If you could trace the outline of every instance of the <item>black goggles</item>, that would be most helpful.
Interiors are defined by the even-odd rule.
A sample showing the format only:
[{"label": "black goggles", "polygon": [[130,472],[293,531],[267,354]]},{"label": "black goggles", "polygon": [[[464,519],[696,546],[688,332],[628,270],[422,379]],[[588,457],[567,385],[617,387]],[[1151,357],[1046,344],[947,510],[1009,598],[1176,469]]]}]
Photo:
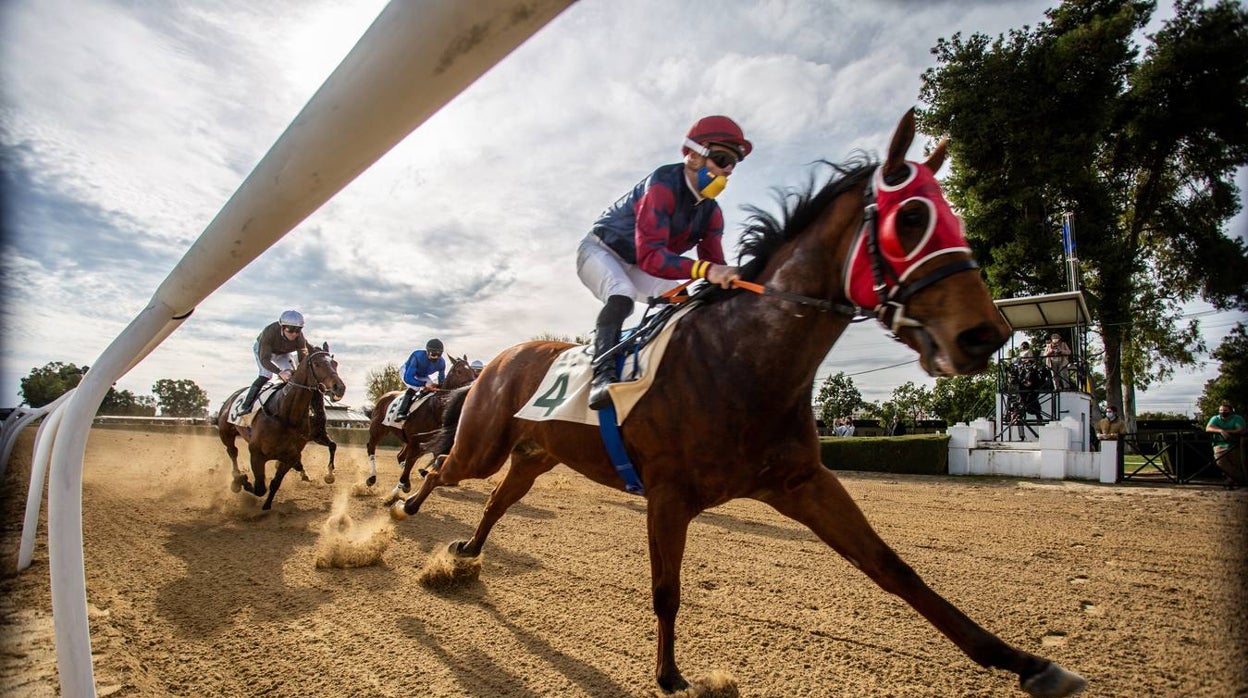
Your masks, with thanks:
[{"label": "black goggles", "polygon": [[726,169],[733,166],[739,162],[739,158],[735,155],[729,152],[716,150],[711,150],[706,157],[711,160],[716,166],[722,169]]},{"label": "black goggles", "polygon": [[291,332],[298,333],[300,330],[300,328],[295,326],[282,326],[282,330],[286,332]]},{"label": "black goggles", "polygon": [[437,359],[441,357],[443,352],[441,351],[427,351],[427,356],[432,359]]}]

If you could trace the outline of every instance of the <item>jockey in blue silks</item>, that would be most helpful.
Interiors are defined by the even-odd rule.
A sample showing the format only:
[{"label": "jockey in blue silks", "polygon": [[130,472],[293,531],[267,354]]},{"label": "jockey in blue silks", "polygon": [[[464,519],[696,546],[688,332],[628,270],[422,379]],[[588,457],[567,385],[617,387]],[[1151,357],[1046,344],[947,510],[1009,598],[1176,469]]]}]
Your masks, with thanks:
[{"label": "jockey in blue silks", "polygon": [[[395,418],[397,422],[406,419],[413,400],[418,393],[429,392],[442,383],[445,378],[446,363],[443,357],[444,347],[442,342],[436,338],[428,341],[425,348],[413,351],[404,364],[402,378],[407,387]],[[436,380],[432,376],[436,372]]]}]

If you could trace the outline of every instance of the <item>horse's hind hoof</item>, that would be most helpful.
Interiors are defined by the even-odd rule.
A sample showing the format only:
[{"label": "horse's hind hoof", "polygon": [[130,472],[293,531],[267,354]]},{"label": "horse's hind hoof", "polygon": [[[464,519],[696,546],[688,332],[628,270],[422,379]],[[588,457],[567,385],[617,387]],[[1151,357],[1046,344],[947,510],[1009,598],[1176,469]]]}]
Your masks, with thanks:
[{"label": "horse's hind hoof", "polygon": [[370,487],[374,486],[377,480],[376,476],[369,476],[366,481],[366,485]]},{"label": "horse's hind hoof", "polygon": [[1086,686],[1086,680],[1078,674],[1064,669],[1057,664],[1051,662],[1042,671],[1020,682],[1020,686],[1023,691],[1036,698],[1061,698],[1074,695],[1082,691]]},{"label": "horse's hind hoof", "polygon": [[325,475],[323,479],[326,484],[333,484],[335,481],[335,475],[331,472]]},{"label": "horse's hind hoof", "polygon": [[242,479],[234,478],[230,484],[230,488],[233,493],[239,493],[243,488],[244,482]]},{"label": "horse's hind hoof", "polygon": [[[401,483],[401,486],[403,493],[410,493],[411,489],[410,481],[408,482]],[[421,474],[423,475],[423,470]]]}]

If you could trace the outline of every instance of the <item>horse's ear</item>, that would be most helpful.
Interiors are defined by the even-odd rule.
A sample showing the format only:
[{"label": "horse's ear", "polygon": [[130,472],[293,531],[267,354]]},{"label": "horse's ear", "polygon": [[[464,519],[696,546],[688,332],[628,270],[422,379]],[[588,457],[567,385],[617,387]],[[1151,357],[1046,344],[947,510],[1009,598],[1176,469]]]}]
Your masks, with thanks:
[{"label": "horse's ear", "polygon": [[886,178],[905,166],[905,156],[913,140],[915,129],[915,111],[913,106],[901,119],[894,133],[889,147],[888,156],[883,167],[883,173]]},{"label": "horse's ear", "polygon": [[948,138],[944,137],[940,141],[936,147],[928,157],[924,165],[934,174],[938,172],[946,158],[947,154]]},{"label": "horse's ear", "polygon": [[328,344],[329,343],[325,342],[322,345],[322,351],[324,351],[328,354]]}]

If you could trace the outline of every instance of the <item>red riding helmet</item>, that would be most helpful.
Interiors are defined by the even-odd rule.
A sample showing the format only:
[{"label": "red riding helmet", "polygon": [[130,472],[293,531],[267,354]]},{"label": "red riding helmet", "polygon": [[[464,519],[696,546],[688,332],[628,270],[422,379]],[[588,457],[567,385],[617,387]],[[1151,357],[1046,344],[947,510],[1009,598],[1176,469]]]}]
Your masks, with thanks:
[{"label": "red riding helmet", "polygon": [[[690,129],[686,137],[686,142],[691,141],[704,147],[712,143],[723,145],[735,149],[742,160],[752,151],[752,143],[744,137],[742,129],[730,118],[720,115],[714,115],[700,118]],[[682,147],[682,154],[693,152],[688,143]]]}]

